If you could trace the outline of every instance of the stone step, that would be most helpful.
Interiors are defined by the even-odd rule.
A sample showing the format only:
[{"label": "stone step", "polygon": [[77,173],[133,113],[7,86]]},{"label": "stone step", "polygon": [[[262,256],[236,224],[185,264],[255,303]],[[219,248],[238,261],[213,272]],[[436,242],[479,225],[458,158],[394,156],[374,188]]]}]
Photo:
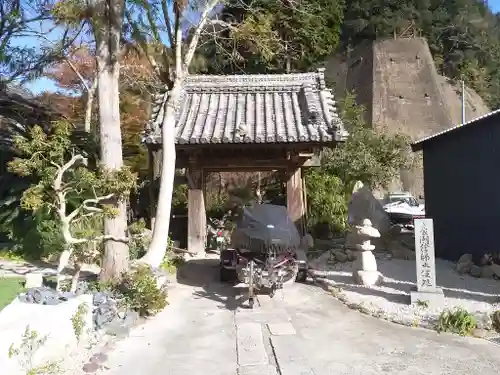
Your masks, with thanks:
[{"label": "stone step", "polygon": [[245,366],[239,367],[238,371],[238,375],[278,375],[277,368],[273,365],[267,364],[269,365],[261,365]]},{"label": "stone step", "polygon": [[271,336],[271,344],[273,348],[278,366],[281,375],[314,375],[313,371],[309,365],[305,357],[300,349],[300,342],[298,337],[293,335],[285,335],[281,336]]},{"label": "stone step", "polygon": [[243,323],[236,325],[237,345],[237,350],[238,366],[265,365],[269,364],[269,359],[266,352],[261,323]]},{"label": "stone step", "polygon": [[284,309],[263,310],[265,309],[254,308],[253,310],[247,309],[238,310],[235,315],[236,324],[251,323],[278,323],[290,321],[292,319]]}]

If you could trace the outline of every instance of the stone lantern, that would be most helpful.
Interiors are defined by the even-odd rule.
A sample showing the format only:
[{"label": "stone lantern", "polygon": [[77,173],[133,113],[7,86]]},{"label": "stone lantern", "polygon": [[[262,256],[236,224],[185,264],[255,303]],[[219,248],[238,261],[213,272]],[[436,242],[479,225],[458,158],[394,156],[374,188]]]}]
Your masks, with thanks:
[{"label": "stone lantern", "polygon": [[371,239],[380,237],[379,231],[373,227],[371,221],[368,219],[364,219],[361,225],[357,225],[353,228],[356,235],[356,248],[357,250],[356,259],[353,264],[353,277],[356,283],[369,286],[379,285],[383,280],[383,276],[377,269],[377,265],[375,257],[372,252],[375,248],[375,246],[371,244]]}]

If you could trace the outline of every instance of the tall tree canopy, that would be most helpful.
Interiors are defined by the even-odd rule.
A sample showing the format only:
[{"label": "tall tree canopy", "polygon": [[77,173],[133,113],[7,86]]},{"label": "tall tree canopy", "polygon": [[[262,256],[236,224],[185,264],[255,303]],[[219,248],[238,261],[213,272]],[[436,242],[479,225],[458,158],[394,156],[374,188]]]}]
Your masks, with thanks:
[{"label": "tall tree canopy", "polygon": [[[199,69],[208,73],[254,73],[265,72],[274,73],[306,70],[312,65],[326,58],[338,44],[344,9],[344,0],[306,0],[298,2],[283,0],[230,0],[216,17],[221,22],[210,27],[222,26],[219,32],[206,35],[199,51],[205,58],[207,63]],[[265,36],[266,44],[252,37],[256,35],[261,38]],[[230,25],[245,25],[236,29]]]},{"label": "tall tree canopy", "polygon": [[[381,38],[417,35],[427,38],[438,69],[442,74],[454,79],[465,79],[468,85],[474,88],[492,108],[500,107],[500,16],[495,14],[479,0],[355,0],[347,2],[343,0],[306,0],[298,2],[267,0],[232,0],[216,15],[219,21],[219,33],[206,35],[200,52],[206,62],[192,67],[207,73],[284,72],[289,67],[291,71],[302,71],[322,63],[328,55],[332,54],[340,43],[341,51],[348,53],[349,49],[363,41]],[[238,23],[244,20],[249,25],[257,25],[263,34],[286,43],[267,44],[268,48],[258,48],[259,42],[245,36],[245,30],[240,28],[236,32],[222,25]],[[217,26],[211,25],[211,31]]]}]

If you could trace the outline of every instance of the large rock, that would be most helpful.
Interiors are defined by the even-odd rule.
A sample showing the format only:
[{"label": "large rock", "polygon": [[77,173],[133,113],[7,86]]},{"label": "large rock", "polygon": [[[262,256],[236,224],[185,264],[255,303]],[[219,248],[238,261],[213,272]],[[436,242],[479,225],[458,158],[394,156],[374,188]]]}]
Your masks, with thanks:
[{"label": "large rock", "polygon": [[496,264],[492,264],[490,267],[495,277],[500,278],[500,265]]},{"label": "large rock", "polygon": [[457,263],[456,268],[457,272],[461,274],[468,273],[470,273],[471,270],[474,265],[473,260],[473,256],[470,254],[463,254],[459,259]]},{"label": "large rock", "polygon": [[349,257],[343,250],[339,249],[332,249],[331,252],[333,256],[334,256],[336,261],[343,263],[343,262],[347,262],[349,259]]},{"label": "large rock", "polygon": [[470,275],[477,278],[481,277],[482,273],[482,268],[478,266],[474,265],[473,264],[470,270]]},{"label": "large rock", "polygon": [[481,271],[481,277],[490,279],[494,278],[495,274],[494,267],[493,269],[492,265],[487,265],[483,267]]},{"label": "large rock", "polygon": [[364,219],[369,219],[371,222],[373,227],[379,231],[382,236],[389,231],[390,223],[389,215],[385,211],[380,203],[373,195],[369,188],[364,186],[359,180],[354,187],[348,210],[348,222],[352,225],[361,225]]}]

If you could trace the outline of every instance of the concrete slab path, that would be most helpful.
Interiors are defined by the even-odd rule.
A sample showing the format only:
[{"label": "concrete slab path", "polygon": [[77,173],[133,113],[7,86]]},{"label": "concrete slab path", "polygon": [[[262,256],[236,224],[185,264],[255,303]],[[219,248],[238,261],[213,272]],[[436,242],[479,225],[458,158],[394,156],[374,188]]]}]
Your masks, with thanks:
[{"label": "concrete slab path", "polygon": [[431,331],[400,326],[352,311],[316,286],[297,284],[291,286],[271,300],[268,296],[260,296],[255,310],[245,310],[242,296],[237,289],[220,284],[216,281],[217,265],[213,260],[196,260],[189,266],[172,292],[172,305],[141,327],[134,330],[129,338],[117,343],[110,353],[101,374],[118,375],[342,375],[372,374],[424,375],[496,375],[500,373],[500,345],[483,340],[436,333]]}]

